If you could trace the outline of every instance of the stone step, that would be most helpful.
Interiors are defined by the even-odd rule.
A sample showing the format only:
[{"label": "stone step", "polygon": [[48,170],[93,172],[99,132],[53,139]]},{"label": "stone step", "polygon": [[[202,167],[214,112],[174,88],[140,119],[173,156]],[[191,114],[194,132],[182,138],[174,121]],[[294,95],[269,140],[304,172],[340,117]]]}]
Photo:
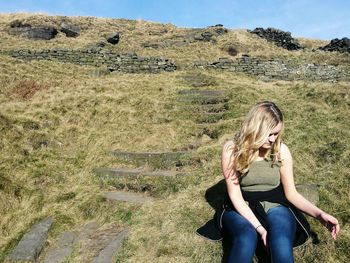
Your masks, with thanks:
[{"label": "stone step", "polygon": [[215,104],[228,102],[230,98],[229,93],[225,91],[221,90],[205,90],[191,89],[189,90],[181,90],[177,93],[180,95],[177,100],[178,100],[178,102],[201,104],[203,105],[208,104]]},{"label": "stone step", "polygon": [[116,235],[110,243],[102,250],[101,251],[98,256],[94,258],[93,263],[114,263],[115,261],[115,257],[119,250],[122,244],[124,239],[126,238],[128,234],[128,230],[125,229]]},{"label": "stone step", "polygon": [[[210,143],[212,140],[212,138],[211,138],[205,134],[199,134],[198,136],[193,142],[183,146],[181,149],[182,150],[194,150],[204,145],[205,144]],[[192,158],[191,160],[191,164],[195,164],[198,163],[198,159],[196,158]]]},{"label": "stone step", "polygon": [[42,220],[38,223],[32,226],[29,232],[24,235],[18,244],[12,252],[6,257],[5,262],[36,262],[47,238],[48,234],[53,222],[52,218],[47,218]]},{"label": "stone step", "polygon": [[194,115],[193,117],[195,122],[198,123],[215,123],[219,121],[220,120],[225,119],[228,114],[225,112],[221,113],[204,113],[199,116]]},{"label": "stone step", "polygon": [[199,136],[205,135],[212,139],[218,139],[221,135],[225,133],[225,130],[227,130],[227,124],[219,123],[198,123],[197,125],[199,129],[198,133],[198,137]]},{"label": "stone step", "polygon": [[181,81],[182,82],[188,86],[195,87],[204,87],[213,86],[217,85],[217,79],[214,77],[209,75],[201,74],[197,74],[187,73],[186,75],[180,76],[179,77],[179,78]]},{"label": "stone step", "polygon": [[185,165],[185,160],[188,155],[189,157],[189,152],[185,151],[175,152],[134,152],[120,151],[114,150],[116,151],[112,151],[112,154],[119,159],[129,162],[133,163],[138,166],[142,166],[145,165],[150,166],[156,169],[163,168],[175,167],[179,167]]},{"label": "stone step", "polygon": [[93,221],[74,231],[66,232],[62,233],[58,238],[56,242],[47,252],[40,262],[49,263],[60,263],[67,262],[68,258],[73,256],[74,262],[115,262],[114,258],[118,250],[121,246],[123,240],[127,237],[128,231],[127,229],[123,229],[114,223],[101,226],[98,222]]},{"label": "stone step", "polygon": [[181,95],[191,95],[208,96],[225,96],[227,95],[227,91],[221,90],[213,90],[195,89],[184,89],[186,90],[181,90],[177,93]]},{"label": "stone step", "polygon": [[103,167],[99,168],[95,168],[93,171],[99,178],[108,179],[112,179],[116,177],[144,177],[142,176],[149,177],[168,177],[181,176],[186,175],[186,173],[175,171],[147,171],[140,169],[136,169],[114,168],[110,168]]},{"label": "stone step", "polygon": [[71,254],[73,250],[73,248],[71,247],[65,247],[61,248],[57,248],[51,251],[50,252],[46,257],[43,262],[46,263],[62,263],[66,261],[66,260]]},{"label": "stone step", "polygon": [[90,235],[85,241],[81,242],[79,248],[75,251],[78,255],[73,262],[101,262],[110,263],[115,262],[114,258],[118,250],[121,247],[123,239],[127,237],[128,231],[127,229],[123,229],[114,223],[110,224],[104,225],[99,228]]},{"label": "stone step", "polygon": [[130,192],[122,191],[107,191],[109,192],[104,192],[103,195],[107,200],[116,201],[120,201],[127,202],[131,203],[142,204],[153,201],[153,198],[149,196],[142,194]]},{"label": "stone step", "polygon": [[219,103],[217,104],[204,104],[194,105],[190,104],[184,105],[178,105],[176,106],[176,110],[185,111],[185,112],[194,113],[201,112],[214,113],[225,112],[229,110],[229,104],[227,103]]},{"label": "stone step", "polygon": [[100,226],[96,221],[92,221],[82,227],[78,230],[74,231],[66,231],[61,234],[57,239],[56,243],[51,247],[47,251],[40,262],[49,263],[61,263],[66,262],[67,258],[72,254],[74,246],[75,246],[81,242],[83,242],[89,238]]},{"label": "stone step", "polygon": [[200,105],[213,104],[224,103],[229,101],[229,97],[225,96],[206,96],[193,95],[189,96],[176,98],[179,103],[196,104]]}]

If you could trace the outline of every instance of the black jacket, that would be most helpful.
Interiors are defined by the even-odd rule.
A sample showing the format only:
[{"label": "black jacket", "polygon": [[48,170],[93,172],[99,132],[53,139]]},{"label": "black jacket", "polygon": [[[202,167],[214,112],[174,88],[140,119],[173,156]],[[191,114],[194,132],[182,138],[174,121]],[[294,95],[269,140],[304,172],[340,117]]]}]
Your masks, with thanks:
[{"label": "black jacket", "polygon": [[[294,242],[293,247],[299,246],[305,243],[310,236],[310,227],[305,217],[294,205],[289,202],[285,196],[282,184],[279,185],[279,186],[269,191],[243,191],[242,189],[242,194],[245,201],[248,201],[249,206],[262,225],[266,228],[266,213],[263,208],[260,201],[267,201],[280,204],[285,206],[289,208],[293,214],[297,222],[297,228]],[[230,199],[227,194],[222,210],[216,212],[213,219],[208,222],[203,226],[197,230],[197,233],[202,236],[211,240],[218,241],[222,239],[222,224],[221,219],[224,211],[235,210]]]}]

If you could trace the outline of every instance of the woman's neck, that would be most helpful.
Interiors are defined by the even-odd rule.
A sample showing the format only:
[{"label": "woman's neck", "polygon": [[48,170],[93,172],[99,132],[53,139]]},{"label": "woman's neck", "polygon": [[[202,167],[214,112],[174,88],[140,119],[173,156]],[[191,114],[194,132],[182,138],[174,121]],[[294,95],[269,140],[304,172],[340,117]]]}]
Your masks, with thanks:
[{"label": "woman's neck", "polygon": [[265,149],[261,148],[260,150],[259,148],[257,159],[265,159],[270,151],[269,149]]}]

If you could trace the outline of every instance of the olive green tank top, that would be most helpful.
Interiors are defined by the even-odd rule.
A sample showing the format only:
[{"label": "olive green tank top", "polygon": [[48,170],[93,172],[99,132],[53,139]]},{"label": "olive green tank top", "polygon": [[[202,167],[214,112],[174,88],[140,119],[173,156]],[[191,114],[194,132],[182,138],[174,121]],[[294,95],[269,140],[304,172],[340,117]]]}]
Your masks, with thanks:
[{"label": "olive green tank top", "polygon": [[[271,161],[265,159],[265,160],[253,162],[250,167],[248,172],[241,178],[240,183],[241,189],[245,191],[268,191],[273,189],[277,187],[280,183],[280,175],[279,171],[280,169],[279,165],[272,165]],[[261,203],[266,213],[270,208],[278,206],[278,204],[265,201],[262,201]]]}]

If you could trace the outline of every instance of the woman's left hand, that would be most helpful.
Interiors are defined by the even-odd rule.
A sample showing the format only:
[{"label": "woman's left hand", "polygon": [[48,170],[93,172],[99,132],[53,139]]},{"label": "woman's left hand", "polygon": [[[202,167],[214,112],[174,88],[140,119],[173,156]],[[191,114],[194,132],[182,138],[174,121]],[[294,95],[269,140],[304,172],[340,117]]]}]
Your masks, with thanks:
[{"label": "woman's left hand", "polygon": [[335,240],[336,240],[336,236],[337,236],[340,230],[340,226],[337,219],[330,215],[324,212],[322,212],[317,218],[331,233],[332,238]]}]

